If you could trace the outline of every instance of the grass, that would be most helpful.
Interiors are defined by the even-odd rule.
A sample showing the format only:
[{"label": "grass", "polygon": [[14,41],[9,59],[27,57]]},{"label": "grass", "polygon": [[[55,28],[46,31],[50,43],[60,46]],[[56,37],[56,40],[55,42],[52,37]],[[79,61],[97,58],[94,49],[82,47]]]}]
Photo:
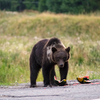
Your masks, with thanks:
[{"label": "grass", "polygon": [[[30,78],[29,62],[29,58],[32,48],[33,47],[35,43],[44,38],[47,38],[56,37],[60,38],[67,48],[67,46],[71,46],[71,57],[69,61],[69,67],[68,80],[76,79],[76,77],[88,75],[90,76],[90,79],[100,79],[100,28],[100,17],[95,15],[96,14],[86,15],[70,15],[62,14],[42,13],[40,14],[36,12],[28,12],[18,13],[6,12],[0,11],[0,85],[14,84],[26,82],[29,82]],[[42,81],[43,79],[41,70],[38,78],[37,81]],[[59,71],[56,65],[56,72],[59,79]]]}]

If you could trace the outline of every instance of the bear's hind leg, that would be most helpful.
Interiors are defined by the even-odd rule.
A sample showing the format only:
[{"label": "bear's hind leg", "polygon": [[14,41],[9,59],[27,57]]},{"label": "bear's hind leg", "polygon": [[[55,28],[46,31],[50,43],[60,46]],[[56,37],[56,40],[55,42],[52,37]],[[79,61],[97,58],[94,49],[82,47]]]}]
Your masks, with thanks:
[{"label": "bear's hind leg", "polygon": [[32,62],[34,63],[30,64],[30,83],[31,81],[30,87],[36,87],[36,80],[41,67],[38,65],[36,64],[38,63]]}]

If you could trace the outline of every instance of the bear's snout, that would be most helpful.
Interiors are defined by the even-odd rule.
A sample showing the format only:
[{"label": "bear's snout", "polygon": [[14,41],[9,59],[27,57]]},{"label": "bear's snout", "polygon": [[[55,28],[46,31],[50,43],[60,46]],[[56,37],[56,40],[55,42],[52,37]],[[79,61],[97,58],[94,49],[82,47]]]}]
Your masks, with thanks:
[{"label": "bear's snout", "polygon": [[60,64],[61,69],[63,66],[64,68],[64,64]]},{"label": "bear's snout", "polygon": [[64,67],[64,63],[61,59],[58,64],[59,67],[62,68]]}]

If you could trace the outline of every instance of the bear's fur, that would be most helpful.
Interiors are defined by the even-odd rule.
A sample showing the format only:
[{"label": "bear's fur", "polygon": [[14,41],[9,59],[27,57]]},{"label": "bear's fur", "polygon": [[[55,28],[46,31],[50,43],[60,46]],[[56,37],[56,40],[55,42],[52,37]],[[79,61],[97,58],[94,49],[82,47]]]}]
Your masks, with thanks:
[{"label": "bear's fur", "polygon": [[70,55],[69,52],[70,51],[70,47],[66,48],[65,47],[58,38],[52,38],[50,39],[45,39],[40,41],[36,44],[34,46],[31,53],[30,58],[30,79],[31,83],[30,87],[35,87],[36,85],[36,80],[40,69],[42,68],[43,75],[44,81],[44,86],[46,86],[51,85],[49,86],[55,85],[54,83],[54,79],[55,73],[54,66],[57,64],[59,68],[61,80],[66,79],[68,71],[68,66],[69,68],[68,61]]}]

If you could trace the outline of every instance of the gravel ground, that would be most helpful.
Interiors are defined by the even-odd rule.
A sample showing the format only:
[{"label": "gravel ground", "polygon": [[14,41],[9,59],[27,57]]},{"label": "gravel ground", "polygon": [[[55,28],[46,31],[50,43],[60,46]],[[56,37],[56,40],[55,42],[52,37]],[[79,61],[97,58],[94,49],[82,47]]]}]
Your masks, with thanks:
[{"label": "gravel ground", "polygon": [[0,86],[0,100],[100,100],[100,80],[90,80],[93,82],[90,84],[81,84],[79,83],[75,80],[70,80],[72,81],[68,81],[68,84],[70,85],[64,86],[57,86],[50,88],[52,87],[43,87],[43,83],[38,81],[37,86],[38,87],[32,88],[29,87],[29,83],[19,84],[16,86]]}]

